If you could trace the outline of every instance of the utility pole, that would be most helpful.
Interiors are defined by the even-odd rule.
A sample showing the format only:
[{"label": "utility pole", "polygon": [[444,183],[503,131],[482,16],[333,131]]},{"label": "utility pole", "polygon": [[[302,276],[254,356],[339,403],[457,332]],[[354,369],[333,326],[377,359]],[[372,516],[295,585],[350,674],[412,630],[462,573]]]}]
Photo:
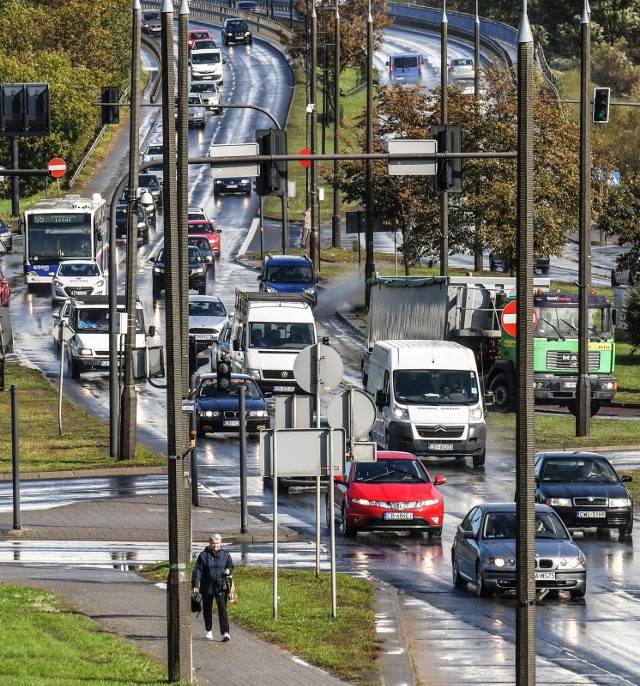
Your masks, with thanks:
[{"label": "utility pole", "polygon": [[[480,108],[480,37],[480,20],[478,8],[478,0],[475,1],[475,22],[474,45],[474,62],[475,66],[474,79],[474,97],[477,109]],[[474,271],[479,272],[483,270],[483,248],[480,231],[481,221],[480,213],[477,213],[475,217],[474,256]],[[476,188],[476,194],[479,195],[482,189],[479,182]]]},{"label": "utility pole", "polygon": [[118,444],[118,460],[135,459],[137,422],[137,400],[133,366],[134,362],[133,357],[136,340],[137,322],[137,252],[135,248],[137,244],[138,206],[139,134],[140,123],[141,25],[142,10],[140,0],[133,0],[132,42],[130,128],[127,230],[126,277],[126,298],[127,326],[124,349],[124,382],[121,398],[121,407],[119,427],[120,437]]},{"label": "utility pole", "polygon": [[[314,0],[312,4],[311,21],[311,39],[310,82],[310,95],[308,109],[311,120],[311,137],[310,148],[313,155],[317,152],[317,15]],[[310,199],[310,216],[311,222],[310,255],[316,272],[320,271],[320,242],[318,208],[317,198],[318,194],[318,177],[317,164],[314,160],[311,164]]]},{"label": "utility pole", "polygon": [[[365,304],[368,308],[370,301],[370,286],[368,281],[373,278],[375,271],[373,244],[373,162],[370,158],[366,160],[366,186],[368,190],[366,195],[365,214],[366,218],[365,229],[365,279],[366,283],[365,290]],[[373,151],[373,25],[371,9],[371,2],[369,1],[367,20],[367,35],[366,39],[367,47],[367,71],[366,92],[367,96],[366,115],[367,120],[366,141],[366,152],[370,155]]]},{"label": "utility pole", "polygon": [[[181,290],[187,286],[181,278],[179,252],[179,229],[177,223],[177,165],[176,160],[174,43],[174,8],[172,0],[163,0],[161,8],[162,31],[161,36],[162,61],[161,66],[163,108],[162,113],[164,157],[163,166],[164,188],[164,224],[166,263],[165,280],[167,370],[168,506],[169,571],[167,582],[167,634],[168,680],[172,682],[192,680],[190,585],[187,568],[190,557],[190,530],[184,525],[190,516],[190,489],[187,484],[185,422],[182,413],[183,385],[181,322]],[[181,0],[180,16],[188,14],[187,0]]]},{"label": "utility pole", "polygon": [[533,360],[533,192],[534,163],[533,144],[535,134],[533,118],[533,84],[534,78],[533,39],[527,13],[527,0],[523,0],[522,11],[518,33],[517,93],[518,101],[517,214],[517,317],[516,334],[517,396],[518,402],[516,422],[516,502],[517,524],[516,555],[516,685],[521,686],[534,686],[536,682],[535,657],[536,619],[534,494],[535,490],[534,465],[535,444],[534,427]]},{"label": "utility pole", "polygon": [[590,100],[591,70],[590,52],[591,48],[591,32],[590,17],[587,0],[585,0],[581,22],[581,91],[580,114],[580,153],[579,210],[579,275],[578,279],[579,295],[578,326],[578,382],[576,396],[576,436],[588,436],[590,432],[591,410],[591,388],[589,374],[588,348],[589,344],[589,295],[591,288],[591,123]]},{"label": "utility pole", "polygon": [[[443,11],[441,25],[441,124],[446,127],[448,114],[447,112],[448,104],[448,63],[447,59],[448,49],[448,21],[446,13],[446,0],[443,0]],[[448,237],[448,193],[445,189],[440,195],[440,275],[444,276],[448,275],[448,254],[449,250]],[[445,142],[449,137],[445,135]]]},{"label": "utility pole", "polygon": [[[334,154],[338,154],[340,150],[340,64],[341,60],[340,49],[340,21],[339,6],[336,2],[335,15],[335,37],[334,60],[334,126],[333,149]],[[333,197],[332,238],[332,247],[339,248],[341,244],[341,235],[340,230],[341,226],[340,215],[340,190],[336,182],[334,182]],[[339,171],[339,164],[338,160],[334,160],[333,168],[335,181]]]}]

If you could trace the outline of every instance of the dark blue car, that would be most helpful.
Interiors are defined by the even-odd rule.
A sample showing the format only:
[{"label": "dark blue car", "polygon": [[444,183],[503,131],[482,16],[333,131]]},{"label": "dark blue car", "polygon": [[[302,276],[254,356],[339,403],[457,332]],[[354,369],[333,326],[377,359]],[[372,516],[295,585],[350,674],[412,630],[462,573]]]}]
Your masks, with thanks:
[{"label": "dark blue car", "polygon": [[259,290],[263,292],[278,293],[301,293],[308,296],[314,306],[317,301],[317,283],[321,281],[321,277],[315,277],[312,260],[306,256],[280,255],[273,256],[269,254],[264,260],[259,278],[260,283]]},{"label": "dark blue car", "polygon": [[223,432],[238,432],[240,428],[239,397],[239,388],[243,385],[245,389],[246,432],[257,432],[271,427],[265,398],[259,387],[251,377],[241,374],[232,374],[230,390],[226,391],[219,390],[217,384],[217,374],[209,373],[200,376],[197,383],[195,395],[196,402],[197,434],[198,438],[204,438],[206,433]]}]

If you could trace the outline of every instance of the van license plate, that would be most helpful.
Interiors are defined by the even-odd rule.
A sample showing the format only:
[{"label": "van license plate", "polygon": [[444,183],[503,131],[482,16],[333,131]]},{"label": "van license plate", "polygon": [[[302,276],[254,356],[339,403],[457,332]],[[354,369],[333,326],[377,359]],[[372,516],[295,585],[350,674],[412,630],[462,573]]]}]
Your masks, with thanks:
[{"label": "van license plate", "polygon": [[224,420],[223,422],[223,426],[226,427],[239,427],[240,423],[239,420]]},{"label": "van license plate", "polygon": [[277,386],[277,385],[273,387],[274,392],[285,392],[289,393],[295,391],[295,387],[293,386]]},{"label": "van license plate", "polygon": [[440,451],[451,451],[454,447],[452,443],[427,443],[427,450]]},{"label": "van license plate", "polygon": [[554,572],[540,572],[536,571],[535,574],[535,580],[538,581],[555,580],[556,578],[556,573]]},{"label": "van license plate", "polygon": [[413,512],[383,512],[383,520],[413,520]]},{"label": "van license plate", "polygon": [[606,518],[606,511],[577,511],[577,518]]}]

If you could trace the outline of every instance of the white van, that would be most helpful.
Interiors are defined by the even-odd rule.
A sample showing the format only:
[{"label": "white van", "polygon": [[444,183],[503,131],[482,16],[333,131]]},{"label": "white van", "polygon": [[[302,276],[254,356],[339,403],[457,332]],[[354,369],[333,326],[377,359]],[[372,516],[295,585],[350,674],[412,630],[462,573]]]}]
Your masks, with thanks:
[{"label": "white van", "polygon": [[207,50],[200,50],[192,52],[191,59],[191,81],[197,81],[204,80],[213,81],[219,86],[223,86],[223,78],[222,65],[226,63],[222,56],[220,49],[209,49]]},{"label": "white van", "polygon": [[300,393],[300,387],[296,384],[293,369],[295,358],[302,349],[317,342],[315,322],[311,300],[303,294],[246,292],[236,288],[236,301],[232,324],[230,357],[233,371],[250,375],[265,393]]},{"label": "white van", "polygon": [[485,407],[473,351],[455,342],[427,340],[388,340],[376,342],[370,357],[366,391],[373,396],[377,410],[372,436],[378,445],[386,449],[438,456],[472,457],[474,466],[484,466],[486,451]]}]

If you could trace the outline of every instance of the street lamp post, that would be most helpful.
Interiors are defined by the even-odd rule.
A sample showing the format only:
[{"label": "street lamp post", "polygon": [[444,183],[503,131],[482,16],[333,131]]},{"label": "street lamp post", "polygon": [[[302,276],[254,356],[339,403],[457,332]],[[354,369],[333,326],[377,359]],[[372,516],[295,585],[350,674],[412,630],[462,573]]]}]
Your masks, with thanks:
[{"label": "street lamp post", "polygon": [[[447,58],[448,50],[448,22],[446,12],[446,0],[443,0],[443,11],[441,25],[441,124],[446,127],[448,115],[447,111],[448,107],[448,62]],[[445,190],[440,193],[440,275],[448,276],[448,192]],[[445,134],[445,141],[449,138]]]},{"label": "street lamp post", "polygon": [[[365,211],[366,220],[365,229],[365,279],[367,283],[365,290],[365,304],[368,308],[370,300],[370,289],[369,280],[373,278],[375,270],[373,247],[373,161],[368,158],[366,162],[366,185],[367,189]],[[366,117],[367,121],[366,138],[366,152],[370,155],[373,151],[373,25],[371,9],[371,4],[369,1],[367,20],[367,35],[366,39],[367,45],[367,75],[366,90],[367,94]]]},{"label": "street lamp post", "polygon": [[[340,150],[340,63],[341,59],[340,50],[340,21],[339,6],[336,1],[335,16],[335,36],[334,59],[334,127],[333,150],[334,154],[338,154]],[[339,171],[339,164],[338,160],[334,160],[333,170],[334,174],[333,203],[332,232],[332,247],[339,248],[341,243],[340,228],[340,189],[337,183],[337,179]]]}]

